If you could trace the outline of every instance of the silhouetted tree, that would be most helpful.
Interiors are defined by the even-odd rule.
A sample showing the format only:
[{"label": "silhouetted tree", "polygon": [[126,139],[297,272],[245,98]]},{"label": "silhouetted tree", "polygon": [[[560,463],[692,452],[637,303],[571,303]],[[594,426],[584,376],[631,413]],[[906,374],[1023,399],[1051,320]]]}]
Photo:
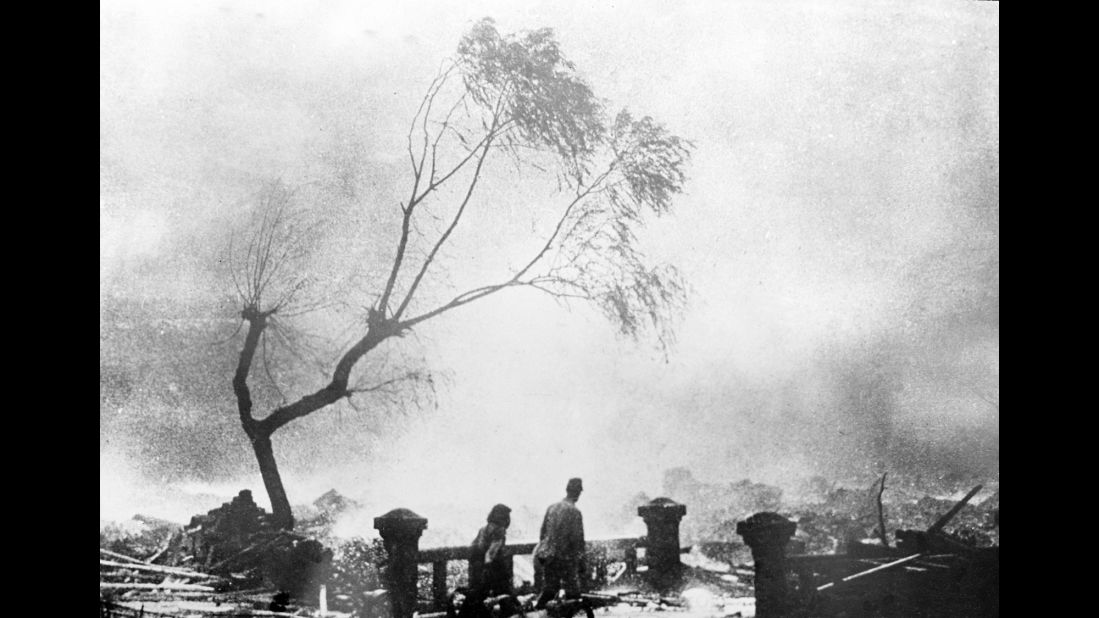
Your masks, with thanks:
[{"label": "silhouetted tree", "polygon": [[[666,214],[685,183],[685,169],[692,146],[649,117],[636,117],[624,110],[612,116],[561,52],[550,28],[502,37],[491,19],[481,20],[461,39],[456,55],[431,82],[411,124],[406,147],[412,183],[406,200],[400,203],[400,221],[390,265],[376,283],[376,301],[367,309],[360,333],[326,375],[327,383],[296,400],[279,405],[263,418],[256,418],[248,380],[277,319],[299,310],[309,274],[302,271],[311,247],[312,222],[293,213],[294,191],[275,183],[264,192],[249,241],[235,247],[234,278],[246,328],[233,383],[241,424],[251,441],[278,525],[291,529],[293,520],[270,439],[279,428],[342,400],[430,379],[426,371],[405,371],[392,376],[351,375],[359,362],[386,341],[404,335],[421,323],[506,289],[534,289],[567,303],[571,298],[594,304],[629,338],[652,334],[665,350],[672,339],[672,320],[685,301],[684,285],[674,267],[647,265],[634,234],[647,214]],[[472,288],[435,303],[420,290],[446,273],[439,256],[472,208],[499,209],[501,204],[477,203],[478,187],[489,166],[508,161],[558,179],[557,202],[529,205],[551,215],[553,224],[536,241],[529,257],[498,279]],[[441,223],[435,237],[414,234],[417,217],[425,215]]]}]

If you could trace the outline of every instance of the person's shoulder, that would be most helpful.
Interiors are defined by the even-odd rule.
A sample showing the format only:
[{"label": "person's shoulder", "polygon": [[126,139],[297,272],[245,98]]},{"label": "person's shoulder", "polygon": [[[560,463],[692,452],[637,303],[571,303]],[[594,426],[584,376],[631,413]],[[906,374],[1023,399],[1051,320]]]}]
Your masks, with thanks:
[{"label": "person's shoulder", "polygon": [[559,503],[561,515],[571,518],[574,518],[580,515],[580,510],[574,502],[568,500],[564,500]]},{"label": "person's shoulder", "polygon": [[482,528],[477,534],[473,540],[470,544],[470,547],[475,550],[483,545],[484,533]]}]

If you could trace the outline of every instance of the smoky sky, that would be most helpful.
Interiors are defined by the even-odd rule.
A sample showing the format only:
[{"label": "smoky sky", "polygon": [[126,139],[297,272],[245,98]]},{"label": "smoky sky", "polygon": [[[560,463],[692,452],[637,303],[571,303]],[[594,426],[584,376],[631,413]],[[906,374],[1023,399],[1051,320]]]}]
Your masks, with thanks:
[{"label": "smoky sky", "polygon": [[[998,475],[998,5],[978,2],[696,2],[670,7],[665,3],[497,2],[110,2],[101,3],[100,170],[100,423],[101,513],[126,517],[139,509],[183,519],[248,486],[265,501],[252,455],[239,426],[229,382],[239,348],[239,311],[224,280],[226,231],[246,213],[250,197],[271,179],[326,186],[326,194],[307,204],[323,221],[323,248],[312,265],[350,314],[367,304],[395,244],[399,202],[408,191],[405,133],[425,90],[466,29],[488,15],[503,33],[549,26],[597,95],[638,115],[649,114],[696,145],[686,190],[668,215],[648,223],[642,247],[654,262],[675,264],[690,286],[690,302],[667,356],[649,341],[624,340],[595,310],[526,293],[502,294],[425,324],[390,353],[426,365],[440,378],[430,402],[402,400],[356,410],[341,406],[296,422],[275,434],[275,449],[292,502],[307,502],[332,487],[382,508],[505,502],[537,510],[559,495],[568,476],[584,476],[589,505],[609,511],[637,491],[659,494],[662,470],[685,465],[703,480],[785,482],[815,474],[839,476],[896,470]],[[488,173],[477,215],[456,234],[442,291],[483,283],[523,255],[537,226],[513,204],[553,200],[552,189],[535,176],[500,165]],[[321,373],[287,359],[282,367],[290,395],[321,384]],[[302,332],[337,329],[305,319]]]}]

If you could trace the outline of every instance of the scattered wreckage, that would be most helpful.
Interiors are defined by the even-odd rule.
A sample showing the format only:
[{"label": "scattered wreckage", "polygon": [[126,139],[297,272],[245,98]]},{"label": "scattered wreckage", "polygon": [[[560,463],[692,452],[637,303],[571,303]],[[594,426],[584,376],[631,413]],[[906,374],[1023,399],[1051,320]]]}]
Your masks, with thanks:
[{"label": "scattered wreckage", "polygon": [[100,577],[101,615],[106,616],[131,616],[134,610],[145,615],[203,616],[235,611],[248,611],[252,615],[297,615],[287,612],[293,599],[318,598],[332,571],[332,552],[316,540],[271,526],[269,515],[254,503],[250,491],[243,490],[229,502],[204,514],[193,517],[188,525],[171,533],[162,548],[147,558],[140,559],[104,548],[100,549]]},{"label": "scattered wreckage", "polygon": [[[929,497],[890,508],[905,525],[924,520],[924,528],[897,529],[890,545],[881,504],[884,480],[859,495],[877,497],[875,539],[855,538],[864,528],[848,529],[853,520],[840,506],[857,503],[850,491],[832,490],[817,507],[789,511],[791,520],[775,511],[757,512],[721,529],[735,529],[738,539],[700,542],[681,548],[679,524],[688,507],[663,497],[637,507],[649,530],[642,538],[589,541],[590,577],[581,599],[558,601],[536,612],[529,606],[537,582],[524,582],[515,599],[489,598],[479,615],[501,618],[520,612],[525,618],[568,618],[579,615],[673,612],[717,618],[751,617],[998,616],[998,540],[980,546],[965,535],[945,532],[955,518],[973,521],[976,512],[969,502],[981,489],[979,485],[953,504]],[[142,546],[141,557],[101,546],[100,593],[101,618],[141,616],[298,616],[336,618],[456,618],[465,600],[460,585],[468,547],[418,548],[418,539],[428,521],[406,509],[396,509],[374,520],[383,539],[330,548],[304,534],[276,529],[245,490],[230,502],[194,518],[185,526]],[[998,535],[998,494],[982,503],[979,515],[993,517]],[[773,502],[772,491],[741,482],[739,486]],[[513,556],[528,554],[534,545],[507,546]],[[298,531],[316,532],[303,520]],[[933,522],[927,513],[940,513]]]}]

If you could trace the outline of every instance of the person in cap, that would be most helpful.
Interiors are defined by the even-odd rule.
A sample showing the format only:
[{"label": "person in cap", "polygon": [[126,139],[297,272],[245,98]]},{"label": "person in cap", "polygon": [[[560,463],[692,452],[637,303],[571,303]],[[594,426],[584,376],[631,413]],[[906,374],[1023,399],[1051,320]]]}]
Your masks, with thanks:
[{"label": "person in cap", "polygon": [[[461,616],[472,618],[490,614],[484,603],[486,599],[501,595],[513,595],[512,574],[503,550],[506,543],[506,531],[510,524],[510,508],[503,504],[496,504],[489,513],[486,525],[480,529],[470,547],[469,562],[469,585]],[[510,615],[518,605],[517,601],[510,599],[500,602],[504,615]]]},{"label": "person in cap", "polygon": [[572,478],[567,482],[565,498],[549,507],[545,514],[540,533],[540,541],[535,550],[534,558],[543,575],[544,587],[535,607],[540,610],[564,588],[566,598],[580,598],[580,573],[585,570],[585,542],[582,515],[576,504],[583,490],[582,479]]}]

